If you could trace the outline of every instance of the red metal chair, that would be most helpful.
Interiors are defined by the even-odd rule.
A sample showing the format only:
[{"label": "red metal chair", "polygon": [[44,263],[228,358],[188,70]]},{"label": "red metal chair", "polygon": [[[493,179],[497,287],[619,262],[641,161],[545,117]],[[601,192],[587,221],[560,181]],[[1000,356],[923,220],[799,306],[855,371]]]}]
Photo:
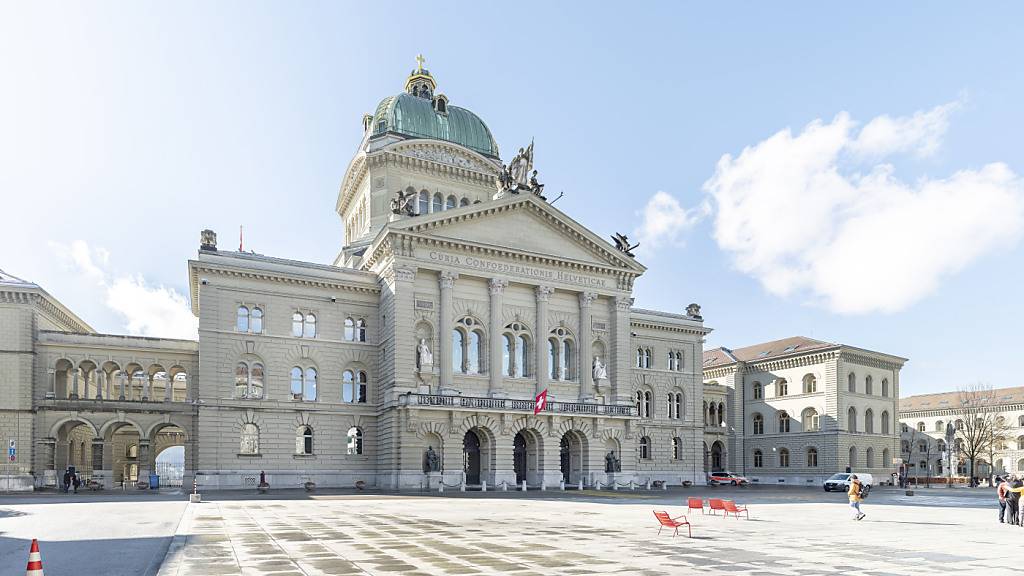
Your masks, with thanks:
[{"label": "red metal chair", "polygon": [[713,498],[708,500],[709,507],[711,514],[715,515],[717,510],[725,510],[724,504],[722,499]]},{"label": "red metal chair", "polygon": [[703,500],[700,498],[695,498],[691,497],[687,499],[688,506],[688,510],[694,510],[698,509],[701,510],[702,515],[705,514]]},{"label": "red metal chair", "polygon": [[[660,523],[659,530],[659,536],[663,528],[668,527],[674,529],[674,537],[678,535],[678,528],[682,526],[686,526],[688,531],[688,537],[692,537],[692,532],[690,528],[690,524],[686,519],[685,514],[675,518],[670,517],[666,511],[652,511]],[[684,519],[680,522],[678,519]]]},{"label": "red metal chair", "polygon": [[724,506],[724,510],[726,517],[729,513],[733,513],[738,520],[738,515],[741,511],[746,514],[746,519],[750,520],[749,519],[749,514],[748,507],[744,506],[737,506],[735,502],[731,500],[726,500],[723,502]]}]

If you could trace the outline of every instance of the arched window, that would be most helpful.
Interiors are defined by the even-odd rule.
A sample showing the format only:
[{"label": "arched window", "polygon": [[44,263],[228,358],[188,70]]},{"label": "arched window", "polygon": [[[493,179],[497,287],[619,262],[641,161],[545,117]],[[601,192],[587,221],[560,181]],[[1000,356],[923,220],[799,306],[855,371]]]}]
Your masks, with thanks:
[{"label": "arched window", "polygon": [[317,397],[317,371],[311,367],[306,369],[305,374],[303,393],[303,400],[308,401],[315,401]]},{"label": "arched window", "polygon": [[347,317],[344,322],[344,336],[345,340],[351,341],[355,339],[355,322],[353,318]]},{"label": "arched window", "polygon": [[418,214],[423,215],[428,214],[430,210],[429,194],[426,190],[422,190],[418,196]]},{"label": "arched window", "polygon": [[259,454],[259,429],[254,423],[246,423],[241,426],[240,437],[240,454],[251,455],[255,455]]},{"label": "arched window", "polygon": [[887,436],[890,432],[890,423],[889,421],[890,417],[888,411],[883,411],[881,415],[881,433]]},{"label": "arched window", "polygon": [[955,421],[954,426],[955,430],[962,430],[963,428],[963,420],[959,419]]},{"label": "arched window", "polygon": [[514,377],[524,377],[528,375],[529,358],[528,331],[525,325],[519,322],[514,322],[506,325],[503,340],[503,362],[502,373],[507,376]]},{"label": "arched window", "polygon": [[290,374],[290,390],[293,400],[310,401],[315,401],[317,394],[317,372],[313,367],[308,368],[304,371],[299,367],[292,367]]},{"label": "arched window", "polygon": [[806,463],[807,467],[818,467],[818,452],[816,448],[811,447],[806,450]]},{"label": "arched window", "polygon": [[437,212],[441,212],[444,208],[444,203],[442,195],[439,192],[434,194],[433,199],[432,211],[436,213]]},{"label": "arched window", "polygon": [[926,424],[922,421],[917,423],[916,427],[918,432],[924,432],[926,428]]},{"label": "arched window", "polygon": [[874,433],[874,423],[873,412],[870,408],[865,411],[864,416],[864,433]]},{"label": "arched window", "polygon": [[890,450],[888,448],[884,448],[882,454],[882,467],[888,467],[892,461],[891,456]]},{"label": "arched window", "polygon": [[571,333],[562,326],[551,331],[549,338],[549,362],[552,368],[551,377],[555,380],[571,381],[576,379],[575,362],[575,344]]},{"label": "arched window", "polygon": [[783,448],[778,451],[779,457],[779,467],[790,467],[790,454],[788,449]]},{"label": "arched window", "polygon": [[645,460],[650,458],[650,453],[651,449],[649,437],[644,436],[640,439],[639,446],[640,459]]},{"label": "arched window", "polygon": [[355,341],[362,342],[367,342],[367,322],[362,318],[356,319]]},{"label": "arched window", "polygon": [[776,397],[783,397],[788,395],[788,382],[785,378],[781,378],[776,381]]},{"label": "arched window", "polygon": [[303,338],[314,338],[316,335],[316,316],[311,313],[307,313],[305,317],[305,322],[303,330]]},{"label": "arched window", "polygon": [[937,451],[942,452],[946,451],[946,445],[944,440],[940,439],[938,440],[937,441]]},{"label": "arched window", "polygon": [[350,427],[347,434],[347,455],[359,455],[363,454],[363,434],[360,428],[356,427]]},{"label": "arched window", "polygon": [[[875,467],[874,456],[874,449],[869,446],[866,450],[865,456],[866,468],[870,469]],[[925,468],[927,467],[925,463]]]},{"label": "arched window", "polygon": [[300,426],[297,431],[296,438],[296,454],[303,455],[313,455],[313,432],[311,427],[307,426]]},{"label": "arched window", "polygon": [[650,391],[638,390],[635,395],[635,400],[638,416],[644,418],[649,418],[653,415],[651,410],[652,404],[652,394]]},{"label": "arched window", "polygon": [[667,397],[668,418],[673,419],[682,419],[683,407],[683,396],[681,392],[670,392]]},{"label": "arched window", "polygon": [[638,347],[636,353],[637,351],[636,358],[636,367],[642,369],[644,366],[644,351],[642,347]]},{"label": "arched window", "polygon": [[460,207],[464,207],[469,205],[470,203],[469,199],[465,197],[463,197],[460,201]]},{"label": "arched window", "polygon": [[857,451],[856,447],[852,446],[849,449],[848,464],[852,470],[857,467]]},{"label": "arched window", "polygon": [[889,384],[888,380],[883,378],[883,379],[881,383],[881,394],[884,398],[889,396]]},{"label": "arched window", "polygon": [[1022,459],[1018,461],[1017,466],[1017,471],[1024,472],[1024,459]]},{"label": "arched window", "polygon": [[945,430],[945,425],[943,421],[940,420],[935,423],[935,431],[938,432],[944,432]]},{"label": "arched window", "polygon": [[709,406],[707,415],[706,420],[706,424],[713,426],[717,425],[717,418],[716,414],[717,410],[717,406],[713,401]]},{"label": "arched window", "polygon": [[787,412],[781,411],[778,415],[778,431],[781,433],[786,433],[790,432],[790,418]]},{"label": "arched window", "polygon": [[303,376],[303,372],[301,368],[297,367],[292,367],[290,374],[290,391],[293,399],[298,400],[302,400],[303,384],[302,378]]},{"label": "arched window", "polygon": [[820,416],[814,408],[806,408],[802,413],[801,419],[803,424],[804,430],[808,432],[820,431]]},{"label": "arched window", "polygon": [[643,391],[638,390],[635,394],[635,405],[638,417],[644,417],[643,410]]},{"label": "arched window", "polygon": [[725,408],[724,403],[719,403],[718,408],[718,426],[724,426],[725,416]]},{"label": "arched window", "polygon": [[251,323],[250,328],[252,333],[257,334],[262,334],[262,327],[263,313],[262,309],[258,307],[253,307],[251,314]]},{"label": "arched window", "polygon": [[1024,415],[1023,415],[1018,418],[1018,426],[1020,427],[1024,427]]},{"label": "arched window", "polygon": [[682,460],[683,457],[682,452],[682,443],[681,439],[677,437],[673,437],[672,444],[673,460]]},{"label": "arched window", "polygon": [[871,375],[867,375],[865,379],[865,394],[869,395],[873,394],[873,379]]},{"label": "arched window", "polygon": [[645,357],[644,360],[644,367],[648,369],[653,368],[653,352],[651,348],[646,348],[644,352]]},{"label": "arched window", "polygon": [[248,365],[243,362],[239,362],[236,367],[235,394],[235,398],[246,398],[248,393],[249,379],[249,372]]},{"label": "arched window", "polygon": [[763,454],[761,450],[755,450],[753,454],[753,465],[755,468],[759,468],[763,467]]},{"label": "arched window", "polygon": [[816,381],[816,377],[812,374],[806,374],[803,378],[803,393],[807,394],[811,393],[815,393],[817,390]]},{"label": "arched window", "polygon": [[366,372],[362,370],[350,370],[343,371],[342,401],[348,403],[367,403],[367,391],[368,377]]},{"label": "arched window", "polygon": [[455,196],[454,195],[450,195],[447,199],[446,204],[446,209],[453,209],[457,207],[457,200]]},{"label": "arched window", "polygon": [[249,315],[250,313],[248,308],[244,306],[238,306],[237,315],[236,330],[243,332],[248,332],[249,328]]},{"label": "arched window", "polygon": [[676,371],[684,371],[684,353],[681,351],[676,351],[675,356],[676,354]]},{"label": "arched window", "polygon": [[1024,435],[1017,437],[1017,449],[1020,450],[1024,450]]},{"label": "arched window", "polygon": [[909,441],[907,440],[902,440],[901,443],[901,452],[909,454],[911,450]]},{"label": "arched window", "polygon": [[759,382],[753,382],[753,399],[763,399],[763,385]]},{"label": "arched window", "polygon": [[764,434],[764,425],[763,416],[759,413],[755,413],[752,418],[752,434],[756,435],[760,435]]},{"label": "arched window", "polygon": [[857,416],[856,409],[851,406],[848,411],[848,432],[857,432],[857,422],[856,420]]},{"label": "arched window", "polygon": [[644,391],[644,411],[645,417],[653,417],[652,406],[652,392],[648,391]]},{"label": "arched window", "polygon": [[667,364],[668,370],[672,371],[676,371],[675,360],[675,354],[673,350],[668,352]]},{"label": "arched window", "polygon": [[453,331],[453,369],[455,373],[472,374],[477,374],[482,372],[481,360],[484,356],[483,349],[483,326],[472,317],[464,317],[458,322],[456,327]]},{"label": "arched window", "polygon": [[303,333],[303,315],[299,312],[294,312],[292,319],[292,333],[294,337],[302,337]]},{"label": "arched window", "polygon": [[848,392],[855,393],[856,391],[856,378],[855,373],[851,372],[848,376]]}]

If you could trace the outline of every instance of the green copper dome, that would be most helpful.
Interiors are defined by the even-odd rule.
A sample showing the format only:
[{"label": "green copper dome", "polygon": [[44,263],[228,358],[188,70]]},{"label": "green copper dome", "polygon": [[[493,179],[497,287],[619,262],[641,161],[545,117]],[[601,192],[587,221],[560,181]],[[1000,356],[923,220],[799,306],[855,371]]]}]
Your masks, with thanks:
[{"label": "green copper dome", "polygon": [[498,147],[485,123],[475,114],[461,107],[447,105],[447,99],[439,106],[437,102],[445,97],[427,98],[407,93],[402,93],[394,96],[386,98],[380,102],[373,117],[372,124],[374,137],[391,133],[414,138],[425,138],[441,140],[457,144],[489,157],[499,158]]}]

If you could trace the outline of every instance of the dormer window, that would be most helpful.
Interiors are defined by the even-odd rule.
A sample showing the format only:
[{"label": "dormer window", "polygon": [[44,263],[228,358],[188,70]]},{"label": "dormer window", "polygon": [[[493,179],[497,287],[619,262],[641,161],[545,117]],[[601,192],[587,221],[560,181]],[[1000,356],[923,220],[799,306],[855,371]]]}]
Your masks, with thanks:
[{"label": "dormer window", "polygon": [[434,99],[433,103],[435,111],[441,114],[447,114],[448,98],[442,94],[438,94]]}]

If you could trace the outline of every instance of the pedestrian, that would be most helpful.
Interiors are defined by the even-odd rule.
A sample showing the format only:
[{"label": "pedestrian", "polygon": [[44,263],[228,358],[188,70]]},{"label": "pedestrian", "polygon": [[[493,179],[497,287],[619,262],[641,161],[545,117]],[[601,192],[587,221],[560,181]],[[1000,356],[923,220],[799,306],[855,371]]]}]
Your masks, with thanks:
[{"label": "pedestrian", "polygon": [[62,478],[62,490],[65,494],[69,491],[70,483],[71,483],[70,476],[70,472],[66,470]]},{"label": "pedestrian", "polygon": [[1004,523],[1004,518],[1007,506],[1007,493],[1009,489],[1009,484],[1002,477],[996,477],[997,487],[997,494],[999,506],[999,523]]},{"label": "pedestrian", "polygon": [[72,474],[72,482],[74,490],[74,493],[77,494],[77,491],[81,483],[77,473],[73,473],[75,474]]},{"label": "pedestrian", "polygon": [[1010,476],[1007,496],[1006,500],[1009,513],[1008,523],[1013,524],[1019,524],[1020,518],[1019,510],[1020,496],[1021,491],[1024,491],[1024,484],[1016,474]]},{"label": "pedestrian", "polygon": [[862,512],[860,508],[862,484],[856,474],[850,476],[850,486],[848,492],[849,505],[855,511],[853,520],[862,520],[866,515]]}]

